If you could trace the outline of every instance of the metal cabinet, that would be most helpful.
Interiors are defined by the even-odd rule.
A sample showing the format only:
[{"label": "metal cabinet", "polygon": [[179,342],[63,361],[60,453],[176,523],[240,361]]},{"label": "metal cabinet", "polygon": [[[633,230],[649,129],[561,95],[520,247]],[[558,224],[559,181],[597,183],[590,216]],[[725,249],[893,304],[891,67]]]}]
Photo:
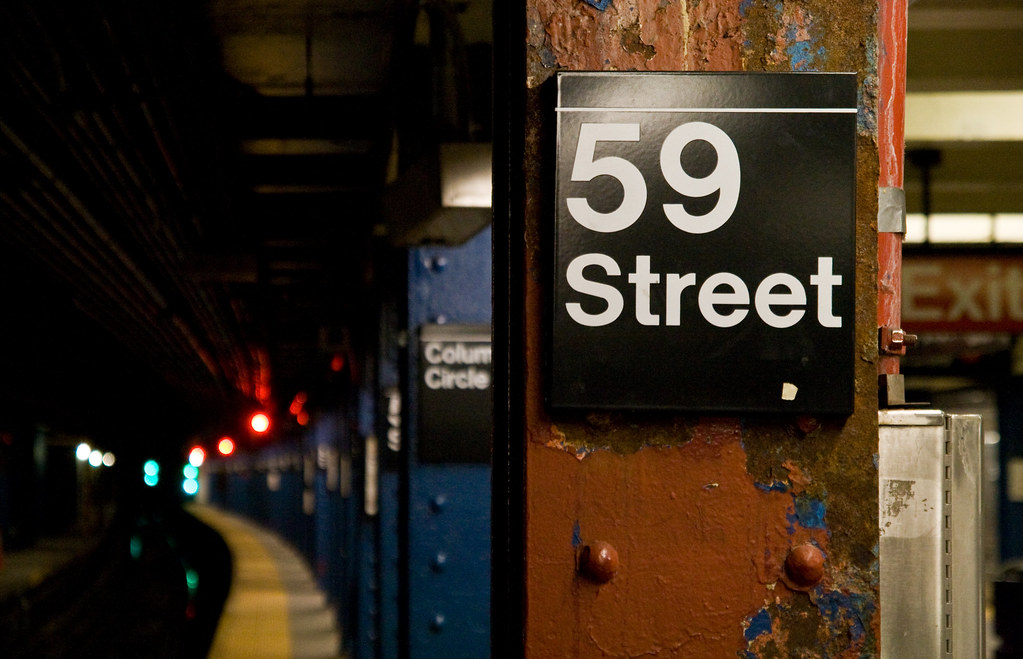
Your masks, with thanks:
[{"label": "metal cabinet", "polygon": [[880,540],[879,547],[882,657],[932,659],[940,657],[963,659],[984,656],[983,560],[981,500],[983,478],[981,417],[973,415],[950,415],[937,410],[880,410],[878,463]]}]

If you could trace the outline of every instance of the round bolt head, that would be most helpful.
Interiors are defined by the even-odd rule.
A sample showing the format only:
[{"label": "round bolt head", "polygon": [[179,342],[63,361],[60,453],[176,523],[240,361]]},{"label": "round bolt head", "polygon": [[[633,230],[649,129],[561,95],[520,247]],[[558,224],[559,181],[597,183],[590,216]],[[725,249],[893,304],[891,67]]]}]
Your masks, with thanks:
[{"label": "round bolt head", "polygon": [[822,551],[817,547],[811,544],[804,544],[793,548],[789,553],[785,562],[785,573],[792,585],[798,589],[809,589],[816,585],[824,576],[824,556]]},{"label": "round bolt head", "polygon": [[619,568],[619,558],[617,550],[609,543],[602,541],[596,541],[584,547],[580,556],[580,572],[599,583],[607,583],[615,576]]}]

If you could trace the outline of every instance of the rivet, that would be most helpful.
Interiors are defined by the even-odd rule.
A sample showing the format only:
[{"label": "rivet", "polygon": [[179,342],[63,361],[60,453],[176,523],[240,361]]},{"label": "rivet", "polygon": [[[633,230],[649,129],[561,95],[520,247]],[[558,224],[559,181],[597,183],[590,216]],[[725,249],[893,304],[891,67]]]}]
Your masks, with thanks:
[{"label": "rivet", "polygon": [[433,618],[430,623],[430,630],[434,633],[440,633],[444,627],[445,621],[445,616],[441,613],[437,613]]},{"label": "rivet", "polygon": [[799,416],[796,421],[798,429],[804,434],[808,434],[820,428],[821,423],[817,418],[810,416]]},{"label": "rivet", "polygon": [[430,510],[434,513],[439,513],[443,510],[447,503],[447,497],[443,494],[439,494],[432,499],[429,504]]},{"label": "rivet", "polygon": [[609,543],[602,541],[596,541],[584,547],[580,555],[580,572],[599,583],[607,583],[615,576],[619,568],[619,558],[617,550]]},{"label": "rivet", "polygon": [[793,585],[799,588],[810,588],[817,584],[824,576],[824,556],[822,551],[817,547],[811,544],[804,544],[793,548],[789,553],[785,562],[785,571],[786,575]]},{"label": "rivet", "polygon": [[435,557],[431,563],[431,569],[435,572],[439,573],[443,571],[447,561],[447,557],[446,553],[442,552],[438,552]]}]

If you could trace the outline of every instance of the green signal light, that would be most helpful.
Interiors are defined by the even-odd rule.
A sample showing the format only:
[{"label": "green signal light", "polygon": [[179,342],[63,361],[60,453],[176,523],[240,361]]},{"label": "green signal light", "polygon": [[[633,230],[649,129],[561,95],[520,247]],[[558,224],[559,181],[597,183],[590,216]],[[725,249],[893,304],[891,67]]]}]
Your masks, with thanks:
[{"label": "green signal light", "polygon": [[187,569],[185,574],[186,582],[189,591],[193,591],[198,588],[199,580],[199,576],[197,572],[192,568]]},{"label": "green signal light", "polygon": [[182,488],[185,493],[190,496],[195,495],[199,488],[198,482],[194,479],[189,478],[184,480],[182,484]]},{"label": "green signal light", "polygon": [[160,467],[158,463],[154,460],[150,459],[145,462],[143,466],[145,484],[150,487],[154,487],[158,484]]},{"label": "green signal light", "polygon": [[197,479],[199,474],[199,469],[195,466],[191,464],[186,464],[183,469],[183,474],[186,479]]}]

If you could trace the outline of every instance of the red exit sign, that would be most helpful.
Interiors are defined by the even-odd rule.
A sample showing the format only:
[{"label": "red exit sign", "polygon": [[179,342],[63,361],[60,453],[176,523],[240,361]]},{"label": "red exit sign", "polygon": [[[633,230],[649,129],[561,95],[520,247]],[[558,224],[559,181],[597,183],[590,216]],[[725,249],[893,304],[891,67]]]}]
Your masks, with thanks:
[{"label": "red exit sign", "polygon": [[996,331],[1023,332],[1023,256],[916,256],[906,255],[903,264],[902,318],[904,327],[910,331],[936,330],[941,331]]}]

